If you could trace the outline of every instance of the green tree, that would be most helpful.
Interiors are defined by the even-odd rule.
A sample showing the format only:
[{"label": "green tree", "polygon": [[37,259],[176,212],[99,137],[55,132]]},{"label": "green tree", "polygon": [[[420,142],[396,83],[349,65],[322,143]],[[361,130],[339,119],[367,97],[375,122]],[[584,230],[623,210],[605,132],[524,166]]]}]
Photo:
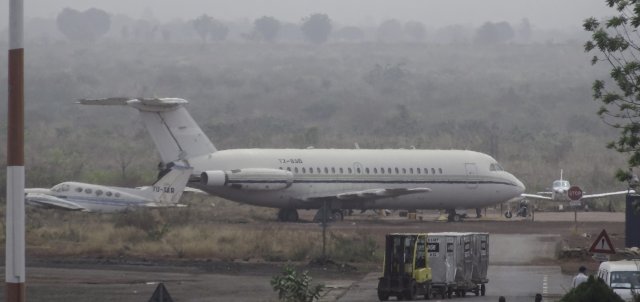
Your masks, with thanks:
[{"label": "green tree", "polygon": [[[603,103],[597,113],[605,123],[621,131],[618,139],[609,143],[608,147],[629,155],[628,162],[629,167],[636,167],[640,165],[640,60],[640,37],[637,30],[640,25],[640,0],[607,0],[607,5],[617,11],[616,15],[606,19],[601,22],[593,17],[586,19],[583,24],[584,29],[591,33],[591,39],[585,43],[584,48],[586,52],[596,52],[591,61],[592,65],[602,62],[611,66],[610,79],[606,80],[596,79],[592,86],[594,100]],[[629,171],[619,170],[616,177],[621,180],[628,180],[630,176]]]},{"label": "green tree", "polygon": [[254,21],[254,32],[259,35],[262,40],[269,42],[274,42],[276,39],[280,30],[281,24],[278,20],[273,17],[264,16]]},{"label": "green tree", "polygon": [[332,30],[332,24],[330,18],[325,14],[312,14],[312,15],[304,19],[302,24],[301,29],[307,39],[312,42],[316,44],[321,44],[327,41],[328,37]]},{"label": "green tree", "polygon": [[111,24],[110,16],[103,10],[92,8],[82,12],[70,8],[66,8],[61,12],[59,13],[56,19],[56,23],[58,28],[68,39],[73,41],[90,42],[94,41],[99,37],[105,34],[109,31]]},{"label": "green tree", "polygon": [[195,30],[200,37],[203,41],[203,43],[207,41],[207,38],[210,38],[215,41],[220,41],[225,40],[228,34],[229,29],[226,25],[210,16],[204,14],[199,17],[193,20],[192,24]]}]

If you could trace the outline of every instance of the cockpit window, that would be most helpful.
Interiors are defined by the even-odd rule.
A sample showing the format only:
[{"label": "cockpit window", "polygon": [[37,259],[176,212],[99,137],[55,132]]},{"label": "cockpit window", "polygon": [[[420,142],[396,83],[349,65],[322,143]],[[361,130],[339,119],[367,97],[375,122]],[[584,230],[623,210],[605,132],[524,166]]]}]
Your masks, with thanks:
[{"label": "cockpit window", "polygon": [[570,186],[568,181],[564,180],[557,180],[553,182],[553,187],[568,187]]},{"label": "cockpit window", "polygon": [[491,163],[490,166],[490,171],[504,171],[504,169],[497,163]]}]

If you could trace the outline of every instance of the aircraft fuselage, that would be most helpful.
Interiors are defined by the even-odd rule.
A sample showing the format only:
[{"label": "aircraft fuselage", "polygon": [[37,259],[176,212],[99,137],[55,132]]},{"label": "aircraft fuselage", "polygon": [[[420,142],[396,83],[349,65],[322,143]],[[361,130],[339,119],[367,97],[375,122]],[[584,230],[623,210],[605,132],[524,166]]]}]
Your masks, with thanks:
[{"label": "aircraft fuselage", "polygon": [[237,149],[218,151],[210,154],[189,159],[189,163],[194,169],[194,175],[207,171],[225,171],[258,168],[289,171],[294,175],[289,187],[275,190],[246,190],[241,188],[213,186],[190,183],[190,185],[214,195],[240,202],[269,207],[306,209],[319,208],[323,203],[317,198],[336,196],[344,192],[377,189],[416,188],[428,188],[432,191],[385,198],[364,198],[340,201],[342,208],[380,209],[438,209],[477,208],[508,201],[524,192],[524,186],[516,177],[501,169],[494,159],[483,153],[459,150],[424,150],[404,149],[396,150],[346,149]]}]

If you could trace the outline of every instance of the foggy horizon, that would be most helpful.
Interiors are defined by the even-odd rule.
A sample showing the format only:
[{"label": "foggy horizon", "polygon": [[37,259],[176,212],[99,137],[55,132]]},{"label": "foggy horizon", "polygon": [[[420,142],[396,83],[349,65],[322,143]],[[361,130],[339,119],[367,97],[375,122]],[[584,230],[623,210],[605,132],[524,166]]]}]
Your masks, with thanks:
[{"label": "foggy horizon", "polygon": [[[514,24],[526,18],[539,29],[555,29],[580,28],[583,20],[592,16],[599,18],[612,14],[613,10],[607,7],[604,0],[566,0],[561,2],[546,0],[533,1],[529,0],[466,0],[454,2],[441,0],[405,0],[394,2],[379,0],[353,0],[349,1],[327,0],[323,1],[301,0],[276,0],[272,1],[254,0],[233,1],[229,0],[191,0],[183,1],[178,5],[165,0],[156,1],[142,0],[133,2],[120,0],[105,1],[99,0],[64,0],[56,1],[35,0],[25,2],[25,15],[27,19],[36,17],[55,18],[66,6],[81,11],[94,7],[104,10],[111,14],[123,14],[134,18],[155,19],[162,22],[166,22],[176,19],[187,20],[205,14],[224,21],[251,20],[264,16],[271,16],[284,21],[296,23],[313,13],[326,13],[336,24],[364,26],[374,26],[387,19],[397,19],[403,21],[415,20],[423,22],[428,28],[456,24],[468,24],[476,26],[488,21],[494,22],[505,21]],[[8,7],[6,3],[0,10],[0,19],[8,21]],[[9,24],[2,24],[0,28],[6,28]]]}]

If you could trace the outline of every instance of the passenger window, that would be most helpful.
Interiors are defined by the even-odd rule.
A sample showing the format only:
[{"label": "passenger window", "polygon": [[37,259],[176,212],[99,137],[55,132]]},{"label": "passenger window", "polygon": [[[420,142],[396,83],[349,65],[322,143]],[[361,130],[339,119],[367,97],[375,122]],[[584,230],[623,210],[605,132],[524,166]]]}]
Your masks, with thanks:
[{"label": "passenger window", "polygon": [[326,166],[324,169],[325,174],[329,174],[328,169]]},{"label": "passenger window", "polygon": [[381,174],[384,174],[385,173],[385,169],[383,168],[380,169]]},{"label": "passenger window", "polygon": [[120,193],[116,192],[115,195],[116,198],[119,198],[120,197]]},{"label": "passenger window", "polygon": [[377,174],[377,168],[373,168],[374,175],[375,174]]},{"label": "passenger window", "polygon": [[357,173],[360,174],[361,173],[361,169],[359,168],[360,167],[356,168]]},{"label": "passenger window", "polygon": [[294,169],[295,174],[296,173],[298,173],[298,169],[296,166]]},{"label": "passenger window", "polygon": [[436,172],[435,168],[431,168],[431,170],[432,174],[436,174]]},{"label": "passenger window", "polygon": [[[306,173],[306,169],[303,167],[302,166],[301,170],[303,174]],[[313,171],[314,170],[310,169],[310,173],[313,173]]]},{"label": "passenger window", "polygon": [[320,174],[321,173],[321,169],[319,167],[315,168],[317,169],[317,173]]},{"label": "passenger window", "polygon": [[88,188],[86,190],[85,188],[85,193],[90,194],[92,193],[92,189]]},{"label": "passenger window", "polygon": [[112,195],[113,194],[109,191],[108,191],[104,194],[108,197],[111,197]]},{"label": "passenger window", "polygon": [[424,168],[424,174],[430,174],[428,172],[428,168]]},{"label": "passenger window", "polygon": [[75,187],[75,191],[79,193],[83,191],[83,190],[81,187],[77,187],[76,189]]},{"label": "passenger window", "polygon": [[369,172],[369,168],[365,168],[365,173],[368,174],[369,174],[370,170]]},{"label": "passenger window", "polygon": [[289,167],[287,167],[287,171],[291,171],[291,168]]},{"label": "passenger window", "polygon": [[395,171],[396,172],[394,173],[399,174],[399,170],[396,166]]},{"label": "passenger window", "polygon": [[348,174],[352,174],[352,169],[350,168],[348,168],[347,172],[348,170]]},{"label": "passenger window", "polygon": [[409,170],[411,175],[412,173],[413,175],[413,168],[411,168]]},{"label": "passenger window", "polygon": [[390,168],[388,168],[388,174],[392,174],[392,169]]},{"label": "passenger window", "polygon": [[339,169],[339,173],[342,174],[343,174],[343,169],[341,166]]},{"label": "passenger window", "polygon": [[103,193],[103,191],[101,190],[96,190],[95,193],[97,196],[101,196]]},{"label": "passenger window", "polygon": [[417,174],[421,174],[421,169],[420,168],[416,168]]},{"label": "passenger window", "polygon": [[332,167],[331,170],[332,174],[335,174],[336,172],[334,167]]},{"label": "passenger window", "polygon": [[280,170],[283,170],[283,167],[279,167]]},{"label": "passenger window", "polygon": [[443,170],[440,168],[438,168],[440,174],[443,174]]},{"label": "passenger window", "polygon": [[402,173],[405,174],[406,174],[406,169],[404,168],[402,168]]}]

